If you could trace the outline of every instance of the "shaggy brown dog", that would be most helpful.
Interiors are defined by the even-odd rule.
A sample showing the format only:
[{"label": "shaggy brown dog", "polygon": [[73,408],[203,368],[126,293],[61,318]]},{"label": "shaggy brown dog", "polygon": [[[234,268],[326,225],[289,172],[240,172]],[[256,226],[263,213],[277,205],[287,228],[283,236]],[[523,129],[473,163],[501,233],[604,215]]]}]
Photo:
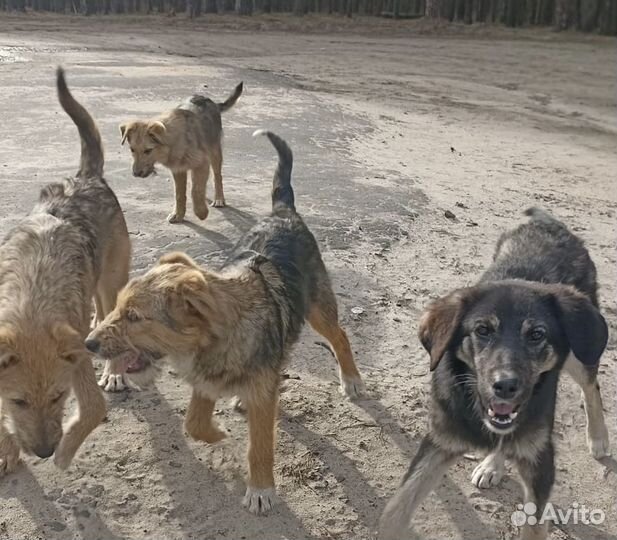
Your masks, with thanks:
[{"label": "shaggy brown dog", "polygon": [[93,352],[133,362],[152,363],[164,356],[169,356],[183,376],[194,388],[185,421],[186,430],[195,439],[213,443],[225,436],[211,419],[216,399],[226,394],[239,396],[248,413],[250,443],[248,452],[249,478],[244,504],[254,513],[264,513],[271,508],[274,491],[273,465],[275,428],[278,405],[278,388],[281,371],[306,320],[330,342],[338,362],[342,389],[350,397],[356,396],[363,387],[346,334],[339,324],[336,300],[316,240],[295,210],[291,179],[292,155],[286,143],[272,133],[266,133],[279,152],[279,165],[274,179],[272,214],[249,231],[239,242],[221,271],[216,273],[200,268],[191,258],[179,252],[164,256],[159,263],[142,277],[132,280],[120,294],[117,307],[89,337],[85,344]]},{"label": "shaggy brown dog", "polygon": [[175,186],[175,209],[167,218],[170,223],[177,223],[183,221],[186,210],[186,198],[187,172],[191,170],[193,207],[196,216],[204,221],[209,213],[206,198],[206,186],[211,165],[214,173],[215,195],[212,205],[216,207],[225,207],[222,176],[222,127],[221,114],[233,106],[242,93],[243,85],[241,82],[226,101],[218,104],[209,99],[199,95],[195,95],[178,107],[157,118],[146,121],[133,121],[119,125],[123,143],[128,142],[133,156],[133,174],[137,177],[146,177],[154,173],[154,164],[159,163],[172,170]]},{"label": "shaggy brown dog", "polygon": [[[75,178],[47,186],[41,191],[39,205],[9,233],[0,248],[0,475],[11,471],[18,464],[20,449],[45,459],[55,453],[55,464],[63,469],[67,467],[85,438],[104,418],[106,410],[104,398],[96,382],[90,354],[82,343],[89,330],[93,296],[97,306],[97,317],[102,319],[115,305],[117,293],[128,280],[130,246],[125,221],[117,199],[102,177],[103,152],[99,133],[90,115],[71,95],[66,85],[63,72],[60,68],[57,74],[58,97],[63,108],[78,127],[82,142],[81,165]],[[64,404],[72,388],[78,403],[78,414],[63,432],[62,423]]]}]

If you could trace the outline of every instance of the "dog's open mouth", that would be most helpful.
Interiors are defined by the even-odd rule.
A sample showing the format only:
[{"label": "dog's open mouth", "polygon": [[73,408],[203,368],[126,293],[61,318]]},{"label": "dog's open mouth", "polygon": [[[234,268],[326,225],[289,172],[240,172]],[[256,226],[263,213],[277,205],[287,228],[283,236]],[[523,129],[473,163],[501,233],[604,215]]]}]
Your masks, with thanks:
[{"label": "dog's open mouth", "polygon": [[518,406],[512,403],[493,401],[487,409],[487,415],[488,413],[490,423],[496,428],[501,429],[509,428],[517,417],[518,415]]},{"label": "dog's open mouth", "polygon": [[145,351],[129,351],[118,356],[115,361],[123,364],[127,373],[136,373],[144,371],[150,367],[154,362],[162,357],[160,354],[149,351]]}]

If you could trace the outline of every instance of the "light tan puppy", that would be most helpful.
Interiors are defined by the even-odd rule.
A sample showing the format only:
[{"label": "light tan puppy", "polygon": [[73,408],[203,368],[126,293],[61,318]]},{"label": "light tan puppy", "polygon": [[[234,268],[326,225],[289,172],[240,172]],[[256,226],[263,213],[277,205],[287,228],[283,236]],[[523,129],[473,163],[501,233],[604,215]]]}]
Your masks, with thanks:
[{"label": "light tan puppy", "polygon": [[[13,229],[0,247],[0,476],[14,469],[19,461],[20,450],[45,458],[55,453],[54,462],[61,468],[67,467],[87,435],[102,421],[106,412],[105,401],[97,384],[90,354],[82,343],[89,330],[93,296],[96,302],[97,318],[101,319],[114,308],[118,292],[128,279],[130,247],[125,221],[116,197],[103,178],[103,152],[99,133],[90,115],[71,95],[66,85],[63,73],[59,68],[57,83],[60,103],[78,127],[82,143],[81,165],[76,177],[44,188],[35,209]],[[72,389],[77,400],[78,414],[63,431],[62,423],[64,404]]]},{"label": "light tan puppy", "polygon": [[224,103],[217,103],[203,96],[195,95],[178,107],[157,118],[145,121],[133,121],[119,125],[123,143],[128,142],[133,158],[133,175],[137,177],[146,177],[154,173],[155,163],[160,163],[172,171],[175,187],[175,208],[167,218],[170,223],[178,223],[184,220],[186,209],[186,192],[188,171],[191,171],[193,208],[197,218],[205,220],[209,213],[206,198],[206,186],[211,166],[214,174],[215,195],[212,205],[216,207],[225,207],[222,174],[222,126],[221,113],[226,111],[234,105],[242,93],[244,83],[240,83],[229,98]]}]

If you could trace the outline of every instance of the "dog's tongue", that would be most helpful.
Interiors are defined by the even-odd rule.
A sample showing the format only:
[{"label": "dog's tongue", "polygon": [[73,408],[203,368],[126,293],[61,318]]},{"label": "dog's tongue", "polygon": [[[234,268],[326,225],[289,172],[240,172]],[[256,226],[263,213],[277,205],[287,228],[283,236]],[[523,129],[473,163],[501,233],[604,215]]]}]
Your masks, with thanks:
[{"label": "dog's tongue", "polygon": [[132,373],[140,371],[145,368],[145,362],[141,354],[139,354],[132,359],[129,363],[127,367],[127,372]]},{"label": "dog's tongue", "polygon": [[491,406],[492,410],[498,415],[507,415],[511,414],[514,410],[514,405],[509,403],[493,403]]}]

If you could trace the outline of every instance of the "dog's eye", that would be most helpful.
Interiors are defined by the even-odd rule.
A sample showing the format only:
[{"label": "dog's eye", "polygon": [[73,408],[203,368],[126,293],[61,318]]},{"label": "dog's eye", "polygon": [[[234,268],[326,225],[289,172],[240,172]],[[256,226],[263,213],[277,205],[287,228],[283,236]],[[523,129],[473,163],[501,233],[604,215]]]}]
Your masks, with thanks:
[{"label": "dog's eye", "polygon": [[144,152],[144,154],[148,155],[149,154],[152,152],[152,149],[145,149]]},{"label": "dog's eye", "polygon": [[474,329],[475,334],[481,337],[486,337],[490,336],[493,332],[493,328],[488,325],[484,324],[478,324]]},{"label": "dog's eye", "polygon": [[542,328],[535,328],[528,333],[528,337],[529,341],[536,343],[540,342],[540,341],[544,340],[546,333],[544,329]]},{"label": "dog's eye", "polygon": [[21,408],[26,408],[28,405],[27,401],[20,399],[13,399],[12,402],[17,406]]},{"label": "dog's eye", "polygon": [[59,394],[54,398],[50,401],[54,404],[57,403],[64,397],[65,393],[63,392]]}]

